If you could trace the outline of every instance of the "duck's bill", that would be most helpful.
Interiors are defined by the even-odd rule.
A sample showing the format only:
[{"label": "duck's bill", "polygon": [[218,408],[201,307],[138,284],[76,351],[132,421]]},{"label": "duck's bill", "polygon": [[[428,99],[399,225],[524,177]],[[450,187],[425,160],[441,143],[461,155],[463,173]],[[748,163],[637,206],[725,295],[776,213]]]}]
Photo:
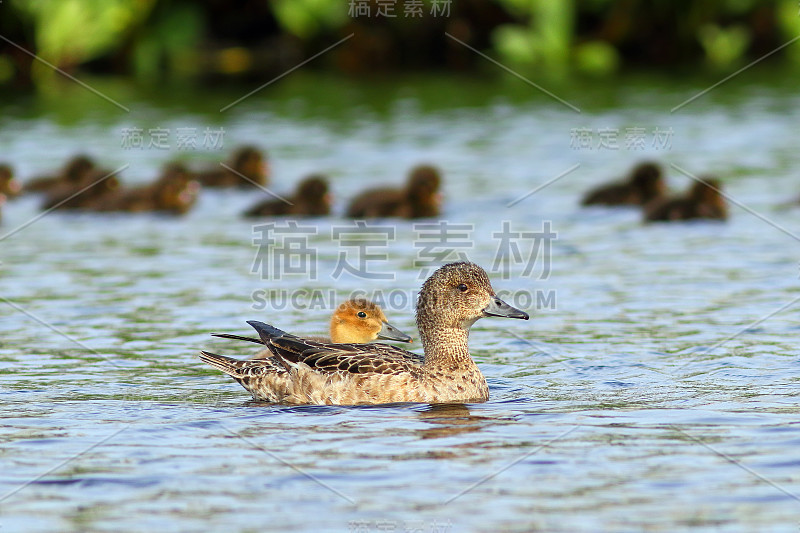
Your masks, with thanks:
[{"label": "duck's bill", "polygon": [[378,334],[378,339],[385,340],[390,340],[404,342],[412,342],[412,338],[408,335],[402,332],[387,322],[383,322],[382,327]]},{"label": "duck's bill", "polygon": [[499,298],[494,297],[490,303],[482,310],[486,316],[513,318],[529,320],[529,314],[508,304]]}]

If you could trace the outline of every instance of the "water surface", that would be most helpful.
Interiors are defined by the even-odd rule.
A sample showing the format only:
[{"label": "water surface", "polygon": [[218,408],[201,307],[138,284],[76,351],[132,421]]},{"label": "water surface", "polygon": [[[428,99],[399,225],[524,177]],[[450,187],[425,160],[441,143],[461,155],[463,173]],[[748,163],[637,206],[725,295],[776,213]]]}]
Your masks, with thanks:
[{"label": "water surface", "polygon": [[[252,347],[209,337],[209,332],[247,333],[246,319],[259,319],[298,333],[325,333],[330,307],[259,309],[251,296],[256,290],[332,290],[340,300],[356,289],[413,292],[420,286],[418,226],[393,221],[394,239],[374,268],[392,280],[332,279],[342,248],[329,235],[349,222],[339,218],[302,222],[318,232],[309,241],[318,254],[316,281],[302,274],[275,281],[254,272],[254,225],[237,214],[263,196],[259,191],[206,191],[186,218],[52,213],[37,220],[39,199],[26,197],[6,205],[0,233],[0,408],[1,416],[0,526],[6,531],[179,531],[533,531],[797,531],[800,521],[797,324],[799,211],[779,206],[800,193],[795,172],[800,98],[782,83],[741,81],[718,89],[672,114],[670,110],[705,87],[700,83],[635,80],[615,86],[574,85],[559,92],[580,114],[521,83],[423,80],[369,84],[299,77],[263,91],[222,114],[219,109],[251,89],[151,94],[123,85],[99,86],[131,110],[128,114],[78,87],[56,95],[10,100],[0,121],[0,148],[23,178],[50,169],[78,151],[88,151],[110,167],[129,165],[123,175],[131,184],[150,179],[167,159],[218,163],[234,145],[251,141],[270,149],[276,192],[287,192],[307,172],[330,174],[338,213],[365,184],[400,183],[410,165],[430,161],[446,175],[444,221],[470,225],[469,248],[452,247],[489,269],[494,261],[503,220],[519,231],[541,231],[546,221],[557,234],[547,259],[540,256],[529,274],[524,261],[511,264],[508,278],[493,273],[495,288],[511,294],[547,294],[547,305],[533,306],[531,322],[484,319],[473,328],[470,349],[489,382],[492,397],[486,404],[461,406],[292,407],[257,404],[233,381],[197,360],[199,348],[247,357]],[[620,174],[646,156],[694,173],[716,172],[734,202],[730,222],[642,225],[637,210],[580,209],[577,200],[589,186]],[[123,149],[124,128],[168,128],[224,129],[224,150]],[[619,149],[574,146],[575,130],[589,130],[595,143],[607,129],[618,130]],[[416,336],[410,297],[386,311],[392,323]],[[624,146],[629,128],[645,129],[645,149]],[[691,179],[668,166],[672,188],[686,188]],[[655,128],[672,131],[669,146],[652,146]]]}]

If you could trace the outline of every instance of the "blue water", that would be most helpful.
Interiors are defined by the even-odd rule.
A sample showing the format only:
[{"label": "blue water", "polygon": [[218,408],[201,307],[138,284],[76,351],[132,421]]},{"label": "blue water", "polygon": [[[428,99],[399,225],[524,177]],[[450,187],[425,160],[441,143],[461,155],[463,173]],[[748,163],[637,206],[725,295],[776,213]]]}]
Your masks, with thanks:
[{"label": "blue water", "polygon": [[[0,530],[5,531],[527,531],[797,531],[800,526],[800,428],[797,403],[800,210],[779,207],[800,193],[796,172],[800,101],[794,92],[765,83],[724,86],[672,114],[670,110],[705,87],[656,84],[600,88],[599,104],[585,86],[563,93],[582,113],[508,82],[467,87],[473,94],[442,102],[411,80],[392,92],[336,85],[332,105],[321,104],[319,83],[265,91],[222,114],[217,111],[238,94],[210,93],[207,99],[154,99],[118,88],[112,95],[132,110],[127,114],[83,90],[66,88],[63,102],[21,100],[7,105],[0,121],[0,151],[23,179],[54,167],[78,151],[89,151],[111,168],[129,164],[122,177],[133,184],[149,179],[173,156],[196,163],[223,161],[232,146],[250,141],[270,150],[276,192],[288,192],[305,173],[322,170],[331,176],[336,213],[365,185],[400,183],[410,165],[433,161],[446,175],[443,221],[466,225],[468,245],[451,248],[491,270],[504,220],[518,231],[541,232],[546,221],[557,235],[545,254],[492,274],[494,287],[520,302],[529,297],[530,322],[486,318],[473,327],[470,349],[490,384],[490,402],[465,406],[289,407],[254,403],[239,385],[197,359],[200,348],[245,357],[254,353],[248,344],[212,338],[210,332],[248,333],[245,320],[260,319],[296,333],[323,334],[333,305],[355,290],[400,295],[384,310],[392,323],[415,336],[412,301],[421,281],[420,228],[406,221],[378,223],[396,233],[372,268],[389,279],[333,278],[343,248],[330,233],[352,224],[341,218],[303,221],[316,254],[316,280],[304,273],[274,281],[255,268],[254,222],[237,218],[240,211],[263,197],[260,191],[204,191],[196,208],[184,218],[52,213],[37,220],[39,199],[30,196],[8,203],[0,232]],[[664,163],[673,189],[685,189],[691,181],[670,163],[691,173],[716,172],[733,200],[729,222],[642,225],[637,210],[580,209],[577,199],[591,185],[621,174],[643,157]],[[174,145],[176,128],[224,128],[224,149],[124,149],[122,131],[131,127],[169,129]],[[332,303],[260,309],[253,293],[280,290],[290,293],[333,290]],[[645,129],[645,149],[624,146],[629,127]],[[595,146],[607,129],[617,130],[618,149]],[[582,149],[573,142],[577,129],[589,130],[594,146]],[[669,146],[653,146],[655,128],[671,132]]]}]

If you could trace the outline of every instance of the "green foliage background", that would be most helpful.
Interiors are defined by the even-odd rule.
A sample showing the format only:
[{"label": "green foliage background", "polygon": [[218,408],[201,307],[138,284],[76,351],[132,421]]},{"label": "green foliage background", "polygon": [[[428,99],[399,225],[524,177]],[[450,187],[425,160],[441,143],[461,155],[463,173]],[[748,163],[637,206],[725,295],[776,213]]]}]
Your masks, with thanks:
[{"label": "green foliage background", "polygon": [[[433,47],[454,46],[441,36],[456,29],[470,38],[470,44],[517,69],[560,75],[573,72],[604,76],[625,68],[685,64],[728,70],[766,53],[800,35],[800,3],[796,0],[710,0],[702,2],[663,0],[460,0],[435,2],[439,8],[448,3],[449,16],[431,16],[432,0],[424,0],[425,17],[403,17],[404,0],[396,0],[396,18],[352,17],[357,0],[254,0],[229,3],[180,0],[9,0],[0,7],[3,13],[0,30],[6,39],[0,45],[0,82],[41,80],[53,75],[52,70],[32,60],[27,63],[22,48],[67,71],[87,67],[99,72],[128,74],[145,79],[157,79],[163,76],[193,76],[209,74],[243,74],[281,54],[303,58],[350,33],[371,35],[371,47],[388,49],[387,58],[417,38]],[[387,70],[425,67],[454,68],[447,55],[431,53],[427,59],[395,61],[386,58],[380,67]],[[787,62],[800,65],[800,46],[789,45],[777,55]],[[250,37],[237,42],[236,27],[251,25]],[[366,61],[364,54],[351,53],[350,64]],[[367,2],[374,13],[378,10],[374,0]]]}]

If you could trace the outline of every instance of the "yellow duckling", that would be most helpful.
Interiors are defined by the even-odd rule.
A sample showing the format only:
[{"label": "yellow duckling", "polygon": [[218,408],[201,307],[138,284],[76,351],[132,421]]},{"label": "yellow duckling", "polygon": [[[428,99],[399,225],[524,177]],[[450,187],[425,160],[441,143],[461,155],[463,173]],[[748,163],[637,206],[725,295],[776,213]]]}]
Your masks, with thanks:
[{"label": "yellow duckling", "polygon": [[457,403],[486,401],[490,395],[485,378],[469,354],[468,343],[469,328],[479,319],[488,316],[528,319],[528,314],[509,305],[497,297],[484,270],[473,263],[459,262],[445,265],[433,273],[422,286],[417,305],[416,320],[424,350],[424,357],[391,345],[355,343],[339,344],[319,342],[294,336],[262,322],[248,321],[274,356],[268,359],[240,360],[202,351],[200,359],[232,376],[258,400],[295,404],[342,405],[398,402]]},{"label": "yellow duckling", "polygon": [[[329,337],[315,336],[307,337],[308,340],[326,343],[368,343],[377,340],[388,340],[404,342],[412,342],[412,338],[389,323],[380,306],[368,300],[361,298],[353,298],[339,305],[331,317],[329,329]],[[218,337],[245,340],[260,344],[264,344],[261,340],[253,338],[226,334],[211,334]],[[265,348],[252,358],[269,358],[274,356],[269,348]]]}]

